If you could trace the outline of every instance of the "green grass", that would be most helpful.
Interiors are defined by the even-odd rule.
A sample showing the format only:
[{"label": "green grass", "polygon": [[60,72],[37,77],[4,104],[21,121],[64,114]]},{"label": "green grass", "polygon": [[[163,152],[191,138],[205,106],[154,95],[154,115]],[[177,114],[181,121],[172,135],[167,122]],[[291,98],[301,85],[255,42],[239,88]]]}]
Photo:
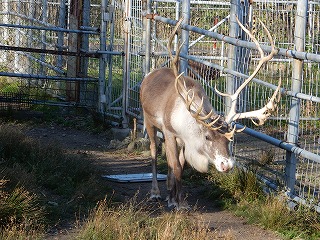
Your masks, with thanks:
[{"label": "green grass", "polygon": [[170,212],[161,212],[161,214],[155,214],[142,203],[138,203],[134,199],[126,204],[122,204],[119,206],[111,206],[107,200],[101,201],[81,230],[77,239],[81,239],[85,240],[90,239],[101,240],[99,239],[122,240],[134,240],[155,239],[159,240],[182,239],[196,240],[201,239],[208,239],[208,232],[205,224],[200,224],[188,217],[186,213]]},{"label": "green grass", "polygon": [[283,237],[286,239],[300,238],[314,240],[320,238],[320,214],[314,210],[300,205],[297,210],[293,210],[289,209],[286,200],[277,195],[267,195],[263,193],[261,186],[256,177],[254,171],[247,171],[237,168],[230,173],[226,174],[218,173],[216,170],[212,171],[210,179],[212,183],[212,188],[209,194],[215,202],[219,199],[220,207],[231,210],[238,216],[245,217],[250,224],[256,224],[279,233]]},{"label": "green grass", "polygon": [[13,81],[8,79],[10,78],[4,77],[0,77],[0,93],[18,93],[19,91],[19,85],[20,85],[19,81]]},{"label": "green grass", "polygon": [[101,183],[100,175],[88,159],[63,152],[59,147],[51,145],[44,145],[37,141],[27,137],[22,133],[23,126],[16,124],[0,123],[0,180],[0,235],[0,239],[8,240],[15,239],[45,239],[47,229],[65,222],[74,223],[79,222],[77,231],[69,239],[199,239],[207,239],[209,232],[205,225],[192,220],[186,213],[166,212],[161,208],[154,210],[150,209],[146,204],[138,202],[134,199],[126,204],[122,203],[116,205],[110,200],[105,199],[105,195],[112,195],[105,185]]},{"label": "green grass", "polygon": [[[0,124],[0,179],[2,179],[0,205],[0,227],[3,231],[4,235],[9,234],[13,227],[17,230],[42,234],[45,226],[52,226],[59,223],[59,221],[73,219],[76,213],[80,216],[87,214],[88,210],[93,208],[98,200],[103,198],[109,190],[105,184],[101,184],[97,170],[87,158],[66,153],[58,147],[53,145],[44,145],[25,136],[20,129],[21,126],[16,124]],[[1,239],[11,239],[5,237]]]},{"label": "green grass", "polygon": [[[22,132],[22,125],[3,123],[0,126],[0,217],[1,239],[43,239],[48,228],[64,221],[75,221],[77,216],[79,223],[78,230],[73,239],[205,239],[209,236],[207,227],[193,221],[185,213],[166,212],[161,209],[150,209],[146,204],[138,202],[134,199],[128,203],[115,205],[111,200],[106,200],[105,196],[108,192],[108,187],[101,183],[98,172],[88,159],[63,152],[59,147],[51,145],[44,145],[25,136]],[[209,174],[197,174],[192,168],[187,168],[184,174],[185,185],[200,185],[206,182],[206,196],[214,199],[211,204],[224,209],[229,209],[239,216],[246,218],[248,222],[277,232],[286,239],[300,238],[313,240],[320,238],[320,216],[314,210],[301,206],[295,211],[288,209],[286,202],[277,196],[265,195],[253,171],[246,171],[236,168],[232,172],[224,174],[213,171]],[[166,160],[162,157],[159,161],[161,171],[166,172]]]}]

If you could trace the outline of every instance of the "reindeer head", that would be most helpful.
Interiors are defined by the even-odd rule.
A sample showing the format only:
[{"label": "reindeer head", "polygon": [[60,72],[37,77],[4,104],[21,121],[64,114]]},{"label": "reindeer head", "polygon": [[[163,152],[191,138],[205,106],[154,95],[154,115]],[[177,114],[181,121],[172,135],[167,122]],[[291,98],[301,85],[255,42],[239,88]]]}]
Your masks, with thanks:
[{"label": "reindeer head", "polygon": [[[256,125],[262,125],[276,108],[276,104],[279,100],[280,96],[280,90],[281,80],[273,95],[267,104],[262,109],[244,113],[236,113],[237,100],[240,93],[248,84],[252,80],[264,63],[270,60],[278,52],[274,45],[273,40],[268,30],[262,22],[260,21],[266,33],[271,44],[272,50],[268,56],[264,56],[264,53],[255,37],[237,20],[242,29],[248,34],[259,50],[261,58],[255,70],[243,83],[236,91],[233,95],[222,93],[215,88],[216,92],[222,96],[231,98],[231,108],[228,114],[224,117],[216,114],[208,98],[204,92],[199,94],[197,88],[191,86],[189,77],[183,76],[183,73],[178,74],[177,64],[181,47],[177,51],[176,56],[173,58],[171,51],[171,46],[174,35],[183,20],[181,19],[177,24],[169,40],[168,44],[169,54],[172,60],[172,68],[175,75],[175,88],[189,113],[195,121],[201,124],[193,124],[200,130],[193,129],[194,133],[190,133],[192,139],[198,139],[193,134],[202,134],[205,139],[205,143],[201,146],[193,145],[193,149],[186,147],[185,154],[186,159],[194,157],[193,155],[197,155],[198,159],[192,165],[200,172],[206,171],[205,157],[209,163],[213,163],[218,171],[225,172],[231,169],[234,164],[234,160],[230,157],[229,146],[229,142],[232,141],[235,133],[243,130],[236,130],[236,125],[232,126],[234,122],[240,119],[247,118],[251,119]],[[202,152],[199,154],[193,154],[195,152]]]}]

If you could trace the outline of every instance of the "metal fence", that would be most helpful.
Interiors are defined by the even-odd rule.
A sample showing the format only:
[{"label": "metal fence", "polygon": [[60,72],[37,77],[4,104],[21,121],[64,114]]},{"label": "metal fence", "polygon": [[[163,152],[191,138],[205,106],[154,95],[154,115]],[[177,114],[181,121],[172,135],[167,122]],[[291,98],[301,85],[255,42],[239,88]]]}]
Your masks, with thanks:
[{"label": "metal fence", "polygon": [[32,108],[36,103],[69,106],[83,106],[95,109],[109,120],[126,127],[130,124],[130,118],[136,117],[140,121],[139,85],[143,77],[151,70],[168,64],[167,40],[177,19],[184,15],[183,30],[178,34],[182,39],[175,38],[174,47],[185,41],[182,49],[180,68],[188,74],[203,84],[217,111],[223,113],[228,111],[229,102],[222,97],[215,95],[214,86],[225,92],[232,92],[252,71],[260,59],[254,45],[241,30],[235,20],[236,15],[253,33],[261,44],[265,52],[270,51],[269,43],[257,19],[265,23],[275,40],[276,45],[280,50],[277,56],[266,64],[239,99],[238,111],[246,111],[261,108],[272,94],[280,78],[282,82],[282,95],[278,111],[261,127],[256,127],[247,120],[239,123],[249,127],[242,133],[237,135],[234,146],[234,152],[239,163],[255,170],[260,179],[270,187],[286,191],[289,197],[296,201],[313,205],[319,212],[320,164],[320,115],[319,111],[320,71],[320,3],[316,1],[304,1],[258,0],[253,2],[236,0],[227,1],[187,0],[101,0],[49,0],[38,1],[30,0],[19,1],[5,0],[0,3],[0,108]]},{"label": "metal fence", "polygon": [[[180,67],[185,67],[184,71],[202,83],[208,94],[212,99],[213,105],[219,112],[226,112],[230,103],[215,94],[214,85],[218,86],[221,91],[228,92],[233,92],[246,77],[256,66],[260,57],[253,43],[248,43],[248,38],[239,27],[235,20],[235,15],[251,30],[261,44],[266,53],[270,51],[269,43],[261,26],[258,22],[258,18],[265,23],[275,40],[276,45],[280,50],[277,56],[267,63],[240,97],[237,109],[242,112],[262,108],[273,93],[279,80],[282,80],[282,95],[278,110],[262,127],[256,127],[249,121],[244,121],[240,123],[249,127],[242,134],[238,134],[234,146],[234,150],[237,160],[240,164],[255,170],[260,179],[271,188],[278,190],[284,190],[291,199],[311,205],[319,212],[320,208],[319,188],[320,184],[320,156],[319,152],[320,144],[320,135],[319,90],[320,34],[319,23],[320,3],[316,1],[254,1],[252,5],[247,1],[152,1],[150,13],[155,13],[150,35],[151,41],[149,60],[151,69],[167,65],[166,42],[176,20],[183,16],[185,21],[182,27],[181,40],[187,47],[182,49]],[[177,39],[175,45],[179,44]]]},{"label": "metal fence", "polygon": [[117,100],[122,93],[124,39],[122,29],[123,21],[123,13],[122,4],[118,4],[113,0],[94,1],[86,0],[45,0],[41,1],[27,0],[20,1],[10,0],[5,0],[0,2],[0,95],[1,109],[15,108],[19,106],[12,100],[17,99],[30,103],[29,108],[37,104],[45,104],[61,106],[80,106],[94,109],[104,114],[108,113],[109,117],[116,116],[117,120],[121,119],[124,111]]}]

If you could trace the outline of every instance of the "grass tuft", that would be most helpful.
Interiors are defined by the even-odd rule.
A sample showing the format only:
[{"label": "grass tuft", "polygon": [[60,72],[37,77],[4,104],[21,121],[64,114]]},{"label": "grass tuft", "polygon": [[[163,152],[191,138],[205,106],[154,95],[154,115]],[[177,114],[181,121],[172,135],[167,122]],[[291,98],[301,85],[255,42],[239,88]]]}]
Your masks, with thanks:
[{"label": "grass tuft", "polygon": [[4,186],[7,181],[1,179],[0,184],[0,230],[1,228],[0,238],[5,240],[14,239],[36,239],[41,235],[38,233],[44,231],[44,225],[45,213],[43,208],[39,203],[38,199],[36,195],[28,192],[28,191],[21,187],[16,188],[11,192],[7,192],[3,190]]},{"label": "grass tuft", "polygon": [[261,185],[257,179],[254,171],[247,171],[237,168],[229,174],[223,174],[213,171],[210,178],[213,184],[211,194],[216,198],[221,193],[220,198],[222,198],[224,203],[224,207],[228,208],[234,211],[236,215],[245,217],[250,224],[257,224],[263,226],[263,227],[280,233],[285,238],[291,239],[299,237],[305,239],[315,240],[320,238],[320,215],[314,210],[300,205],[297,210],[289,209],[286,199],[275,195],[266,195],[262,190]]},{"label": "grass tuft", "polygon": [[107,186],[98,181],[102,181],[96,169],[89,159],[82,155],[66,154],[59,146],[52,144],[44,144],[25,136],[22,132],[20,125],[14,124],[0,124],[0,178],[9,180],[2,183],[0,203],[0,224],[3,228],[7,225],[8,232],[13,230],[10,226],[17,228],[25,227],[27,231],[34,229],[34,225],[39,230],[43,224],[48,225],[56,225],[58,222],[73,219],[76,211],[80,215],[86,215],[89,209],[93,208],[98,200],[102,199],[108,190]]},{"label": "grass tuft", "polygon": [[203,224],[192,221],[187,215],[187,214],[175,212],[163,212],[160,214],[153,214],[153,212],[146,208],[143,203],[138,203],[133,199],[132,201],[115,207],[110,206],[109,202],[105,200],[100,202],[97,207],[83,227],[79,235],[78,239],[111,239],[118,240],[155,239],[159,240],[182,239],[194,240],[203,239],[209,239],[207,227]]}]

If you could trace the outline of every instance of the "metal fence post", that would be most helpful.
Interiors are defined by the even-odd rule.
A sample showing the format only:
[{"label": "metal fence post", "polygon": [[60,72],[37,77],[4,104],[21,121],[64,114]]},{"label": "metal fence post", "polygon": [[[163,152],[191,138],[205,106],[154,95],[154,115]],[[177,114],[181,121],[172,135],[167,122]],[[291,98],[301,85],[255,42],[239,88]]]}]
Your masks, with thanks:
[{"label": "metal fence post", "polygon": [[[230,13],[230,25],[229,36],[232,37],[236,38],[238,37],[239,27],[236,21],[236,17],[238,14],[238,8],[240,5],[240,0],[231,0]],[[232,70],[237,71],[236,56],[237,58],[237,47],[233,45],[229,44],[228,55],[228,60],[227,67]],[[226,93],[233,94],[235,86],[235,76],[228,74],[227,79]],[[231,102],[230,98],[226,98],[226,105],[225,114],[227,114],[230,110],[231,106]]]},{"label": "metal fence post", "polygon": [[[46,0],[42,0],[42,19],[40,19],[44,22],[47,22],[48,20],[48,1]],[[46,32],[45,30],[41,30],[41,37],[42,45],[42,49],[46,49]],[[46,73],[46,67],[45,69],[44,65],[40,64],[40,69],[39,71],[41,75],[45,75]],[[42,53],[41,55],[40,53],[40,61],[42,62],[46,62],[46,55]]]},{"label": "metal fence post", "polygon": [[[249,70],[250,56],[250,50],[249,48],[241,47],[236,47],[237,51],[236,58],[236,65],[237,71],[244,74],[248,74]],[[252,4],[250,4],[250,1],[246,0],[245,1],[241,1],[241,3],[238,8],[238,18],[241,23],[245,26],[249,25],[250,29],[252,24],[251,20],[252,16],[251,17],[252,11]],[[239,94],[239,104],[238,109],[240,112],[244,112],[248,111],[246,106],[248,94],[248,88],[247,88]],[[239,29],[239,37],[241,40],[248,41],[248,35],[243,31]],[[242,84],[245,79],[241,78],[237,78],[235,89],[236,89]]]},{"label": "metal fence post", "polygon": [[[66,28],[66,1],[64,0],[60,0],[59,10],[59,14],[58,25],[60,28]],[[64,50],[63,49],[64,43],[64,34],[62,31],[57,33],[58,38],[57,41],[57,49],[60,51]],[[64,68],[63,67],[63,57],[62,55],[58,55],[57,60],[57,67],[60,69]]]},{"label": "metal fence post", "polygon": [[[186,0],[182,1],[182,14],[183,20],[182,24],[189,24],[190,14],[190,0]],[[181,38],[183,45],[181,49],[181,53],[187,55],[188,55],[189,41],[189,31],[185,30],[182,30],[181,37]],[[181,57],[180,64],[180,72],[184,72],[185,75],[187,75],[188,61],[189,60],[183,59]]]},{"label": "metal fence post", "polygon": [[[143,32],[143,49],[145,53],[145,57],[143,60],[143,77],[150,72],[150,65],[151,45],[151,19],[144,17],[143,21],[144,27],[145,25]],[[143,9],[142,9],[144,13],[143,15],[151,14],[151,0],[144,0],[143,3]]]},{"label": "metal fence post", "polygon": [[[108,65],[108,77],[105,92],[106,95],[107,109],[110,109],[112,100],[112,93],[113,75],[113,71],[112,73],[113,65],[113,56],[114,55],[110,54],[106,56],[106,61]],[[111,0],[111,3],[109,3],[108,10],[108,15],[107,13],[108,19],[106,19],[106,21],[108,20],[111,24],[108,26],[110,27],[109,31],[110,33],[109,46],[105,46],[110,52],[113,51],[114,40],[115,24],[115,0]]]},{"label": "metal fence post", "polygon": [[[89,27],[90,25],[90,0],[83,0],[82,13],[82,27]],[[87,77],[88,73],[88,69],[89,59],[88,57],[81,57],[80,60],[80,68],[79,77]],[[86,104],[87,86],[87,82],[81,81],[80,80],[79,89],[80,93],[79,94],[79,99],[80,103]],[[89,35],[87,34],[82,34],[81,37],[81,49],[87,51],[89,51]]]},{"label": "metal fence post", "polygon": [[[298,51],[304,51],[305,45],[305,38],[307,19],[307,15],[308,1],[304,0],[299,0],[297,4],[297,10],[295,20],[295,32],[294,36],[295,50]],[[289,115],[288,129],[287,142],[296,145],[298,142],[299,126],[300,104],[300,99],[295,97],[291,97],[291,103]],[[297,160],[295,154],[291,152],[287,151],[286,156],[286,166],[285,170],[287,193],[289,196],[294,193],[294,188],[296,180],[296,168]],[[300,92],[302,87],[303,67],[303,60],[295,59],[293,60],[292,75],[292,83],[291,90],[295,92]]]},{"label": "metal fence post", "polygon": [[[9,24],[9,1],[7,0],[3,0],[2,5],[2,10],[4,13],[4,14],[0,16],[1,22],[5,24]],[[0,37],[1,37],[3,42],[8,42],[10,35],[9,37],[9,32],[8,28],[3,28],[0,33]],[[7,60],[8,55],[7,51],[3,51],[1,52],[2,56],[0,58],[0,63],[5,63],[9,60]]]},{"label": "metal fence post", "polygon": [[132,14],[131,15],[132,7],[132,1],[130,0],[126,0],[125,2],[124,0],[125,6],[124,28],[124,50],[125,54],[124,59],[124,66],[123,83],[122,88],[123,86],[122,95],[122,125],[123,129],[128,127],[128,122],[126,112],[127,114],[128,102],[128,84],[130,80],[130,74],[131,42],[131,34]]},{"label": "metal fence post", "polygon": [[[98,110],[101,114],[105,113],[105,107],[106,101],[105,88],[106,82],[105,84],[106,68],[106,59],[104,54],[99,55],[99,97]],[[100,36],[100,50],[105,52],[106,48],[106,21],[105,17],[107,2],[109,0],[102,0],[101,5],[101,15]]]}]

